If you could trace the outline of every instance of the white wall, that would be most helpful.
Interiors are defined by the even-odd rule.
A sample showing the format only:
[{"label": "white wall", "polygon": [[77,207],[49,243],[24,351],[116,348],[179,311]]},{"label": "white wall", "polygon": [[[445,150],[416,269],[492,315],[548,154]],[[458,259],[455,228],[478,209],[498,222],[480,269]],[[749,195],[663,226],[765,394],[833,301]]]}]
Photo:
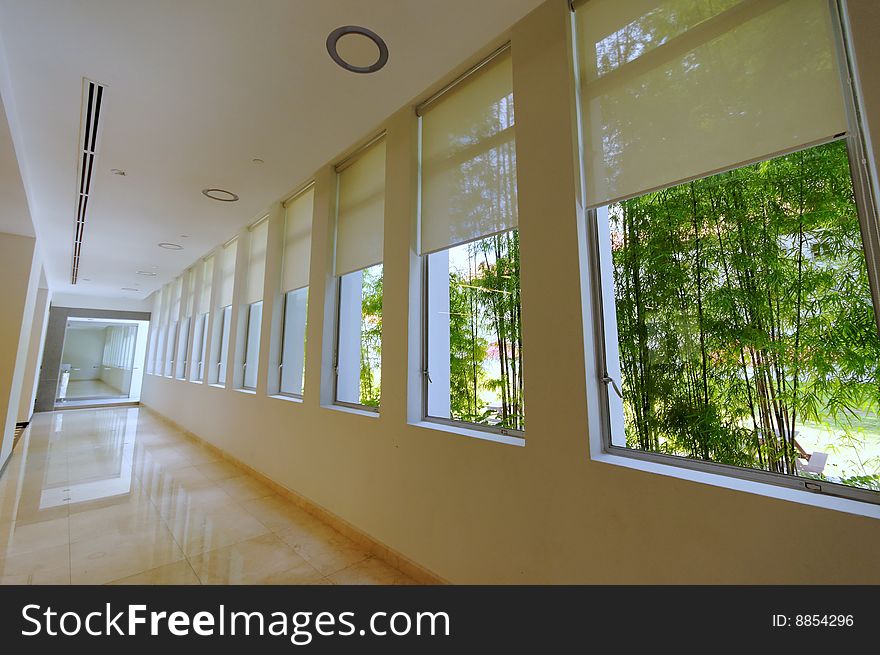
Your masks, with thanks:
[{"label": "white wall", "polygon": [[66,333],[61,365],[71,364],[70,381],[83,380],[100,380],[106,328],[88,329],[74,329],[68,328]]},{"label": "white wall", "polygon": [[110,298],[83,294],[57,293],[53,295],[52,306],[89,309],[151,312],[152,306],[148,299],[141,300],[132,298]]},{"label": "white wall", "polygon": [[[578,168],[574,124],[569,12],[565,0],[550,0],[511,30],[517,122],[518,183],[527,410],[526,444],[522,448],[409,422],[418,382],[419,287],[414,204],[417,187],[417,123],[409,106],[384,123],[387,132],[382,395],[381,414],[370,416],[321,405],[327,396],[333,309],[332,260],[334,173],[329,164],[316,173],[305,392],[302,404],[269,397],[264,374],[255,394],[153,376],[145,378],[143,402],[280,483],[300,493],[371,536],[455,583],[880,583],[880,519],[812,505],[808,492],[791,492],[790,500],[614,465],[591,456],[591,428],[598,420],[587,404],[597,383],[584,372],[592,358],[590,330],[584,331],[585,216],[578,204]],[[271,335],[281,295],[269,292],[264,301],[264,335]],[[271,243],[266,266],[266,289],[276,289],[281,257]],[[260,369],[269,361],[271,346],[264,338]],[[505,41],[504,36],[485,48],[484,55]]]}]

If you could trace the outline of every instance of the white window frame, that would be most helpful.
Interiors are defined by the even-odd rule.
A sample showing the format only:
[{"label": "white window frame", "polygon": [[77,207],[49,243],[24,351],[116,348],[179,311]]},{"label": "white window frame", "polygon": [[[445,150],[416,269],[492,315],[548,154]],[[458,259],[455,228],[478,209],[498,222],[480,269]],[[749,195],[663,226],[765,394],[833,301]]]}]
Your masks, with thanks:
[{"label": "white window frame", "polygon": [[[255,391],[259,382],[258,378],[259,374],[259,362],[260,342],[262,338],[262,323],[263,301],[259,300],[245,306],[247,310],[244,319],[245,334],[242,342],[243,346],[242,371],[242,383],[240,388],[249,391]],[[251,324],[254,312],[259,304],[260,311],[259,319],[257,326],[256,361],[249,361],[249,355],[253,344],[249,343],[254,335]],[[249,363],[253,367],[257,368],[256,376],[253,385],[247,385]]]}]

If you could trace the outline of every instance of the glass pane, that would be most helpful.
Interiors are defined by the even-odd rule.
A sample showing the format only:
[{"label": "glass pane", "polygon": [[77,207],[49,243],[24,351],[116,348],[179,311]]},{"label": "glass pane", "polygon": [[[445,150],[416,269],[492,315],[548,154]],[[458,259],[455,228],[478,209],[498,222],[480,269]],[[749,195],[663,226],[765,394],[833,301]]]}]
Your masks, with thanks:
[{"label": "glass pane", "polygon": [[608,345],[619,353],[623,402],[620,420],[628,447],[880,490],[880,427],[878,382],[880,347],[845,141],[837,141],[611,205],[607,211],[615,297],[610,334],[619,335]]},{"label": "glass pane", "polygon": [[375,407],[380,405],[382,308],[383,290],[382,263],[374,266],[342,276],[340,280],[340,292],[337,382],[337,400],[345,402]]},{"label": "glass pane", "polygon": [[184,318],[181,324],[178,337],[177,352],[175,366],[176,369],[175,376],[180,379],[184,378],[185,374],[188,340],[189,338],[190,318]]},{"label": "glass pane", "polygon": [[518,230],[507,232],[429,255],[427,337],[429,382],[428,387],[428,416],[519,430],[524,430],[524,420],[519,249]]},{"label": "glass pane", "polygon": [[261,300],[250,305],[248,309],[247,341],[246,345],[245,358],[244,378],[243,385],[246,389],[256,389],[259,367],[259,355],[261,332],[262,312],[263,304]]},{"label": "glass pane", "polygon": [[280,382],[280,393],[301,396],[304,388],[304,368],[308,287],[288,292],[285,299],[285,318],[283,338],[283,355]]},{"label": "glass pane", "polygon": [[219,384],[225,384],[229,349],[229,335],[231,324],[231,305],[222,309],[222,318],[220,336],[220,346],[218,366],[218,376],[216,382]]}]

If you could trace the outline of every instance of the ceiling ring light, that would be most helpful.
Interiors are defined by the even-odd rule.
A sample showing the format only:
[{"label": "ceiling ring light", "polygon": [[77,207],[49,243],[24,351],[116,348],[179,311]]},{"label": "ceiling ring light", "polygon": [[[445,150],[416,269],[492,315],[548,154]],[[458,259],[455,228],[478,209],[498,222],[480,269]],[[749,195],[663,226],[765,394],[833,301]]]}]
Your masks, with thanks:
[{"label": "ceiling ring light", "polygon": [[158,243],[158,247],[170,250],[183,250],[183,247],[178,244],[171,243],[167,242]]},{"label": "ceiling ring light", "polygon": [[211,199],[223,202],[234,202],[239,200],[239,196],[236,194],[226,190],[215,188],[202,189],[202,194]]},{"label": "ceiling ring light", "polygon": [[[329,55],[339,66],[351,72],[364,74],[376,72],[385,66],[388,60],[388,48],[383,39],[371,30],[360,26],[349,25],[340,27],[334,30],[329,34],[326,44]],[[355,34],[363,36],[371,40],[377,47],[379,51],[379,56],[375,63],[368,66],[356,66],[344,60],[337,51],[337,43],[342,36]]]}]

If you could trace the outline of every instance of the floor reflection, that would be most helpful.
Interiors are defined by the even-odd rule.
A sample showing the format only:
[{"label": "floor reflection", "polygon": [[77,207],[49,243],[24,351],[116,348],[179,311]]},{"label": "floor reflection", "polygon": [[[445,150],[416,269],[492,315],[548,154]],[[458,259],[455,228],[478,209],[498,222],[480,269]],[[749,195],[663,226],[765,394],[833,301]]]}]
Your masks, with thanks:
[{"label": "floor reflection", "polygon": [[15,450],[0,480],[0,583],[9,584],[201,584],[403,584],[411,582],[404,574],[371,556],[353,542],[277,494],[273,489],[172,429],[153,414],[137,406],[72,410],[37,414]]}]

